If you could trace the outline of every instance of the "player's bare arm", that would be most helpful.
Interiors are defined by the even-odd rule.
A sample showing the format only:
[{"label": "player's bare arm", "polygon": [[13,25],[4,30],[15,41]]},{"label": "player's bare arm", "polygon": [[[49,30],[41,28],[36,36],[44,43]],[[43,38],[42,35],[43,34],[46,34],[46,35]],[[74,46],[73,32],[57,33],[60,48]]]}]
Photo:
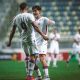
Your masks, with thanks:
[{"label": "player's bare arm", "polygon": [[8,44],[6,45],[9,46],[11,45],[11,42],[15,33],[16,29],[16,26],[14,25],[11,31]]},{"label": "player's bare arm", "polygon": [[37,32],[44,38],[42,39],[48,40],[48,37],[42,32],[40,30],[37,24],[34,23],[36,22],[32,22],[32,25]]}]

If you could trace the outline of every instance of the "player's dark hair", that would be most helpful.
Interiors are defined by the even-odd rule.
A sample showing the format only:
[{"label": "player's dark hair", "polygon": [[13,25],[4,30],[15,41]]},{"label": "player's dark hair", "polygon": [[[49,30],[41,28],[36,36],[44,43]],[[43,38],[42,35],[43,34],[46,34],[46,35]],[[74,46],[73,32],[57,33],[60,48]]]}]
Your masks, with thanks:
[{"label": "player's dark hair", "polygon": [[41,7],[37,5],[36,5],[32,7],[32,10],[36,9],[40,11],[41,11]]},{"label": "player's dark hair", "polygon": [[21,3],[19,7],[20,7],[21,10],[24,10],[27,6],[28,5],[24,2],[22,3]]}]

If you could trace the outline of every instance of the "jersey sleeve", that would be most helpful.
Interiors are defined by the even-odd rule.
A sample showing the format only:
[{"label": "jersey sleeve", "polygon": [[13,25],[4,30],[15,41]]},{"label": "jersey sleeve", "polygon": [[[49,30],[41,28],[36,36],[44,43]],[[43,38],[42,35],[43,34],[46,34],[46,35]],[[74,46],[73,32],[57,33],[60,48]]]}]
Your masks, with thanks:
[{"label": "jersey sleeve", "polygon": [[54,25],[55,23],[55,21],[51,20],[46,17],[45,18],[45,23],[48,25]]}]

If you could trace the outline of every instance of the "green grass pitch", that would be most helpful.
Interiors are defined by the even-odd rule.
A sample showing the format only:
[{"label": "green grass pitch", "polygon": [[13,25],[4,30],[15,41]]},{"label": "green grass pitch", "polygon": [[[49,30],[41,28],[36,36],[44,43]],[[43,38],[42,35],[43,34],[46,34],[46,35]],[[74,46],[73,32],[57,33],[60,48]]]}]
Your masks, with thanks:
[{"label": "green grass pitch", "polygon": [[[78,66],[78,62],[76,60],[72,60],[68,65],[63,61],[59,61],[58,63],[58,67],[57,68],[53,68],[53,67],[51,64],[49,67],[49,73],[51,80],[80,80],[80,67]],[[24,62],[14,61],[0,61],[0,80],[25,80],[26,74],[25,70],[25,66]],[[41,71],[42,71],[41,65],[40,63],[40,67]],[[42,76],[44,73],[42,72]]]}]

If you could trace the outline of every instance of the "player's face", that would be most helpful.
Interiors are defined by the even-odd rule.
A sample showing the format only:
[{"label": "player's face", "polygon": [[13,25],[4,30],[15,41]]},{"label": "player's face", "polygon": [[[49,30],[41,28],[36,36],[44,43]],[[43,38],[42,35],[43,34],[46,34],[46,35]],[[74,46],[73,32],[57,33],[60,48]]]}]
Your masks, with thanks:
[{"label": "player's face", "polygon": [[36,17],[40,15],[40,11],[36,9],[34,9],[33,12],[34,16]]}]

